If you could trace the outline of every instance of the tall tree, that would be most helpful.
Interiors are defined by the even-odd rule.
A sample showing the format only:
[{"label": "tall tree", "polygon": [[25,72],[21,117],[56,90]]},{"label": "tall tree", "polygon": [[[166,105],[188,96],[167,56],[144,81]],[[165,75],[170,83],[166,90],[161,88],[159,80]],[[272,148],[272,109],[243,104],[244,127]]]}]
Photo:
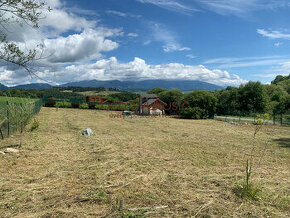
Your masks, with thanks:
[{"label": "tall tree", "polygon": [[174,89],[172,90],[164,91],[159,93],[158,95],[161,100],[167,104],[166,111],[167,114],[177,114],[179,110],[179,105],[183,96],[183,94],[180,90],[176,89]]},{"label": "tall tree", "polygon": [[265,91],[263,85],[259,82],[253,82],[251,81],[244,85],[241,85],[239,89],[239,96],[240,110],[243,114],[258,113],[262,113],[265,111],[266,105],[266,96]]},{"label": "tall tree", "polygon": [[217,100],[213,93],[206,91],[202,90],[199,90],[192,92],[185,95],[182,101],[184,105],[184,109],[181,113],[181,117],[185,118],[194,119],[201,119],[213,117],[215,113],[216,109]]}]

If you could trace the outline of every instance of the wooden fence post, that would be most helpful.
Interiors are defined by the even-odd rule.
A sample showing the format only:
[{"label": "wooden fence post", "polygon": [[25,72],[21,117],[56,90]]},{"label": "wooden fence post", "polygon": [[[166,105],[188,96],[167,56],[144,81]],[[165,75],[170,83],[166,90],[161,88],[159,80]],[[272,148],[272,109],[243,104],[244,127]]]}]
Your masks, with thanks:
[{"label": "wooden fence post", "polygon": [[8,101],[6,102],[7,106],[6,108],[7,114],[6,112],[7,120],[7,132],[9,137],[10,133],[10,126],[9,111],[9,102]]}]

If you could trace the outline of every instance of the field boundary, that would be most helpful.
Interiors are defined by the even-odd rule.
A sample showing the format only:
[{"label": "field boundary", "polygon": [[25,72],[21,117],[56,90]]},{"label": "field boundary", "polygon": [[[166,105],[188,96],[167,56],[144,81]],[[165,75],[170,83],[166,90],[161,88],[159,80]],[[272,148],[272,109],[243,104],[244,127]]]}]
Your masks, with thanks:
[{"label": "field boundary", "polygon": [[[2,134],[2,138],[8,137],[19,130],[19,123],[16,121],[10,119],[12,119],[10,113],[11,113],[8,108],[9,103],[8,99],[4,104],[2,104],[0,120],[1,125],[0,127]],[[39,100],[32,102],[23,103],[13,102],[13,104],[17,109],[18,110],[13,112],[16,113],[21,113],[21,111],[20,109],[22,104],[33,104],[33,109],[32,113],[35,115],[39,113],[41,109],[43,103],[42,99],[39,99]]]}]

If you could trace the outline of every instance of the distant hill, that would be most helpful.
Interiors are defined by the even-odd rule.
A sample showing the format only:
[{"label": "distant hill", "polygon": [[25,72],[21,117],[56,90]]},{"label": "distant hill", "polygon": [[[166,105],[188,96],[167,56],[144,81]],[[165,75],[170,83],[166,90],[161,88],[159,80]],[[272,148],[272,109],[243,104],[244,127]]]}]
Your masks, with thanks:
[{"label": "distant hill", "polygon": [[[57,87],[95,87],[114,88],[119,90],[128,91],[147,91],[153,88],[157,87],[167,89],[178,89],[182,91],[203,90],[207,90],[212,91],[224,88],[223,87],[212,84],[205,82],[193,80],[162,80],[154,80],[132,81],[127,81],[111,80],[107,81],[91,80],[75,82],[63,84]],[[7,87],[1,84],[0,85],[0,90],[15,89],[49,89],[54,87],[49,84],[45,83],[33,83],[29,84],[19,85],[12,87]]]},{"label": "distant hill", "polygon": [[8,88],[8,87],[0,83],[0,90],[7,90]]},{"label": "distant hill", "polygon": [[49,89],[53,87],[53,86],[50,85],[46,83],[32,83],[30,84],[20,85],[12,87],[9,88],[11,89]]},{"label": "distant hill", "polygon": [[112,88],[116,88],[120,90],[131,91],[147,91],[153,88],[157,87],[167,89],[178,89],[182,91],[203,90],[207,90],[211,91],[215,90],[222,89],[223,87],[212,84],[205,82],[193,80],[154,80],[132,81],[126,81],[112,80],[108,81],[90,80],[85,81],[75,82],[60,85],[60,87],[97,87]]}]

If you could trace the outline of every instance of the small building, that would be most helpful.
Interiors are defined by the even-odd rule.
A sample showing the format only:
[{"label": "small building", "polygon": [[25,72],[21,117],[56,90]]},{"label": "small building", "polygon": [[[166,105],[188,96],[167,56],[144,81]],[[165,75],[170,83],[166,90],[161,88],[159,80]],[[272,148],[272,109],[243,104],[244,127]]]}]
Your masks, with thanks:
[{"label": "small building", "polygon": [[146,94],[144,95],[140,95],[139,100],[139,112],[140,114],[149,115],[161,115],[165,114],[165,109],[166,103],[160,100],[156,94]]}]

